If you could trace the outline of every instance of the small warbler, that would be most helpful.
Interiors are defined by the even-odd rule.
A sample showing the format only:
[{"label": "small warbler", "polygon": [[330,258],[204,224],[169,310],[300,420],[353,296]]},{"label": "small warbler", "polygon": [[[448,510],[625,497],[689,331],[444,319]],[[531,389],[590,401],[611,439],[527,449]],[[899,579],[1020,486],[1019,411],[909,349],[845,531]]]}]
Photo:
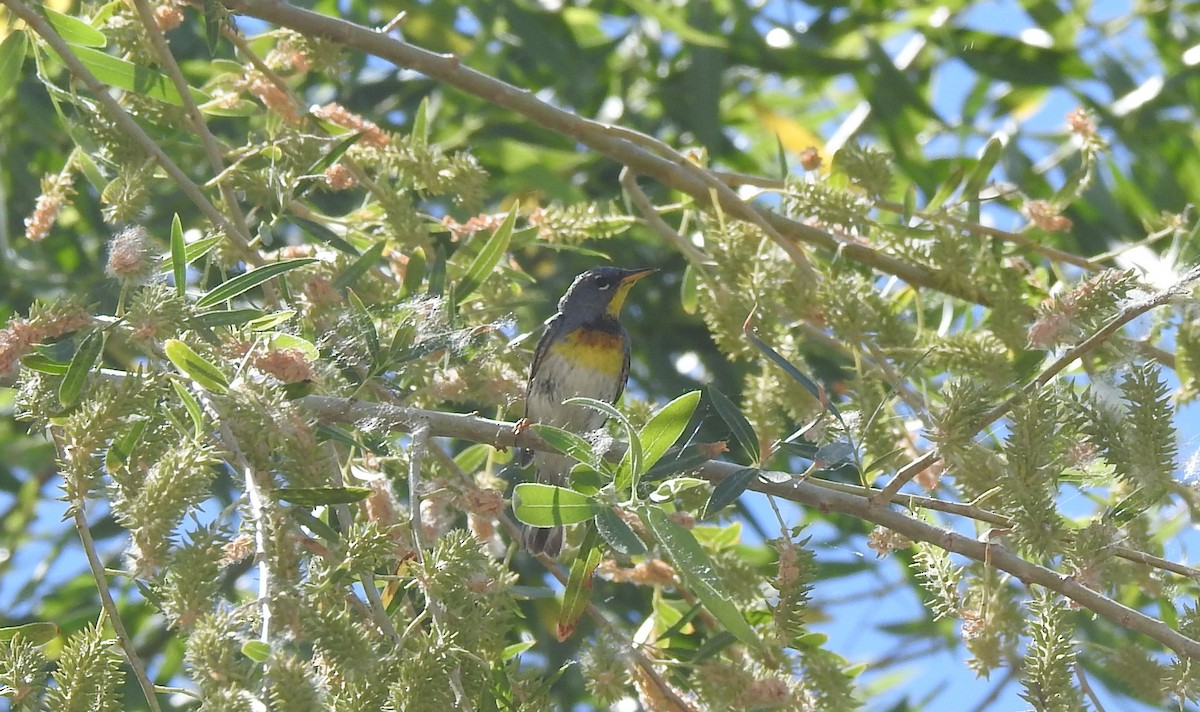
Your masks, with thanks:
[{"label": "small warbler", "polygon": [[[569,398],[586,397],[614,404],[622,393],[627,381],[630,357],[630,338],[618,318],[632,284],[657,270],[598,267],[582,273],[573,282],[559,302],[557,313],[546,322],[546,329],[535,350],[527,389],[524,425],[535,423],[550,425],[582,435],[601,428],[607,419],[603,413],[588,407],[562,403]],[[519,461],[523,464],[534,463],[538,482],[564,486],[574,462],[571,457],[557,453],[524,451]],[[544,528],[527,526],[523,531],[523,545],[530,553],[558,557],[563,545],[564,529],[560,526]]]}]

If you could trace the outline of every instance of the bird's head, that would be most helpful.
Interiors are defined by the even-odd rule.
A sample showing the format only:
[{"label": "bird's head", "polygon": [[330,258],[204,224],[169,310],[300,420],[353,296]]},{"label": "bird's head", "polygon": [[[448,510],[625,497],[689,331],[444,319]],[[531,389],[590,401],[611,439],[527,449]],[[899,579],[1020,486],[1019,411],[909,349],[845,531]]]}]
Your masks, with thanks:
[{"label": "bird's head", "polygon": [[570,315],[584,322],[606,316],[614,318],[618,316],[630,289],[635,282],[657,271],[649,268],[631,269],[603,266],[585,271],[576,278],[559,303],[559,312]]}]

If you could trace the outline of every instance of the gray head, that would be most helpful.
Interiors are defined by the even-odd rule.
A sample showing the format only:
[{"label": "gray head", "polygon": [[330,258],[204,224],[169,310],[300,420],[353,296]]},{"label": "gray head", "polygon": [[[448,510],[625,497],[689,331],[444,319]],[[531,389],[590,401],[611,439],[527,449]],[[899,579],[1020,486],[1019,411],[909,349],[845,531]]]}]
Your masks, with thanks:
[{"label": "gray head", "polygon": [[584,322],[606,316],[617,318],[630,289],[636,281],[657,271],[649,268],[631,269],[604,266],[590,269],[578,275],[558,304],[558,310],[573,320]]}]

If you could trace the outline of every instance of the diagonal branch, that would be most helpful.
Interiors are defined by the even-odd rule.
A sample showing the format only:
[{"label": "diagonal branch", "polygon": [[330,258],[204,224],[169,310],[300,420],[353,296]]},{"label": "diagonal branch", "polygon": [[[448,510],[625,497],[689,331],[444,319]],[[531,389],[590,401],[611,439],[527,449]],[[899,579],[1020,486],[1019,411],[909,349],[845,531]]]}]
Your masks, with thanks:
[{"label": "diagonal branch", "polygon": [[[886,527],[913,540],[927,542],[946,550],[1006,571],[1027,585],[1038,585],[1067,597],[1121,627],[1141,633],[1159,642],[1182,656],[1200,660],[1200,642],[1182,634],[1160,621],[1085,586],[1070,576],[1025,560],[1000,545],[982,542],[924,522],[892,509],[878,505],[875,498],[833,490],[787,473],[774,473],[774,483],[758,479],[750,488],[826,512],[842,513]],[[517,434],[513,424],[465,414],[446,413],[323,396],[308,396],[298,402],[323,421],[340,423],[371,422],[373,427],[409,431],[423,425],[428,427],[430,436],[446,436],[487,443],[497,447],[517,447],[544,450],[552,449],[529,428]],[[710,461],[696,470],[697,475],[716,485],[743,467],[735,463]],[[608,456],[619,457],[623,448],[615,447]]]},{"label": "diagonal branch", "polygon": [[833,252],[901,279],[913,286],[935,289],[973,303],[988,304],[990,299],[978,289],[960,285],[930,270],[909,263],[861,242],[841,240],[833,235],[742,200],[732,191],[715,188],[722,183],[709,171],[679,164],[677,160],[666,158],[642,144],[655,141],[650,136],[636,142],[629,139],[629,129],[615,130],[610,126],[584,118],[541,101],[532,93],[462,65],[457,56],[438,54],[356,24],[298,8],[276,0],[225,0],[225,5],[233,11],[365,52],[418,72],[501,107],[507,108],[554,132],[568,136],[635,171],[691,196],[698,204],[715,206],[738,219],[757,225],[765,224],[788,240]]}]

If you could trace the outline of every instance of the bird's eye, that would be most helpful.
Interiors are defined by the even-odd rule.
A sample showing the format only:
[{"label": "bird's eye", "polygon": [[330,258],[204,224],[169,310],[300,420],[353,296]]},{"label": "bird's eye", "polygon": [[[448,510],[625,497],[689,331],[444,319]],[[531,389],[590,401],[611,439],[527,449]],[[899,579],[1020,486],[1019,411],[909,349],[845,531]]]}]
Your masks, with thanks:
[{"label": "bird's eye", "polygon": [[600,290],[608,290],[612,285],[611,281],[607,277],[596,277],[595,282],[597,286]]}]

